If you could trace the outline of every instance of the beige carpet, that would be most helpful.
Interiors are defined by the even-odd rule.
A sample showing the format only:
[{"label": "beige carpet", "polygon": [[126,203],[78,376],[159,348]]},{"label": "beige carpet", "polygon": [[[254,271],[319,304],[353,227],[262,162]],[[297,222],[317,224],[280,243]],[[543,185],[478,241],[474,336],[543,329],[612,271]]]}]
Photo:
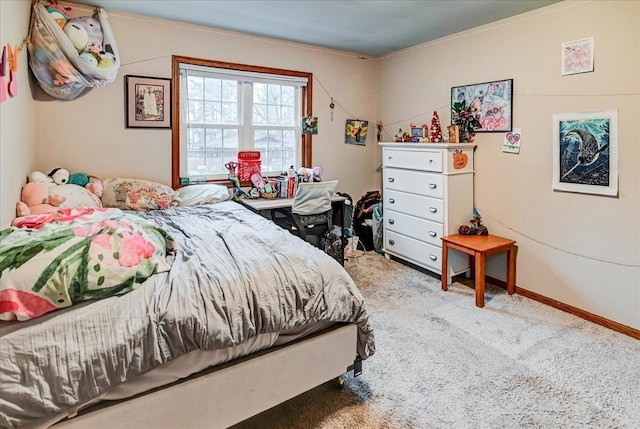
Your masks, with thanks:
[{"label": "beige carpet", "polygon": [[367,300],[376,336],[377,353],[363,364],[363,374],[359,377],[346,376],[346,387],[340,390],[335,382],[330,382],[237,425],[236,429],[265,428],[600,428],[640,428],[640,341],[520,296],[510,296],[502,289],[488,285],[483,309],[475,308],[473,287],[455,282],[446,293],[440,289],[439,278],[390,260],[373,251],[347,262],[346,267]]}]

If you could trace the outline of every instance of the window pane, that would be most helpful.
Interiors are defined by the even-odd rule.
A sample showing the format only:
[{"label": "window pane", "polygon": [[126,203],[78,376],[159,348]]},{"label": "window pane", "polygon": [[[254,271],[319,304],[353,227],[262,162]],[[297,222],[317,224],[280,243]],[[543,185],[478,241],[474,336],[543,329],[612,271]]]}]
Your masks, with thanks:
[{"label": "window pane", "polygon": [[188,147],[187,145],[189,151],[200,151],[205,149],[204,129],[200,128],[190,128],[188,138]]},{"label": "window pane", "polygon": [[291,86],[282,86],[281,89],[282,99],[281,104],[284,106],[288,106],[292,107],[295,106],[295,91],[296,91],[295,87]]},{"label": "window pane", "polygon": [[239,124],[238,117],[238,103],[222,102],[222,108],[221,123],[228,124]]},{"label": "window pane", "polygon": [[280,106],[270,105],[268,107],[268,116],[267,120],[269,125],[279,125],[281,124],[280,117],[281,115],[280,110]]},{"label": "window pane", "polygon": [[267,90],[267,92],[268,104],[273,105],[280,105],[281,103],[281,87],[282,86],[278,85],[269,84]]},{"label": "window pane", "polygon": [[238,102],[238,82],[234,80],[222,80],[222,100],[230,102]]},{"label": "window pane", "polygon": [[254,149],[263,152],[261,153],[266,153],[268,146],[268,130],[254,130],[254,138],[253,145]]},{"label": "window pane", "polygon": [[199,76],[188,76],[187,81],[187,98],[191,100],[197,99],[198,100],[202,100],[204,97],[204,78]]},{"label": "window pane", "polygon": [[206,100],[215,101],[220,101],[222,92],[221,87],[222,82],[220,79],[210,78],[206,78],[204,85],[204,92]]},{"label": "window pane", "polygon": [[297,125],[295,117],[296,119],[295,111],[293,107],[285,106],[283,106],[281,111],[282,117],[281,124],[284,125],[293,126]]},{"label": "window pane", "polygon": [[267,108],[266,104],[254,104],[253,115],[253,124],[256,125],[266,125],[267,123],[266,112],[266,108]]},{"label": "window pane", "polygon": [[267,85],[262,83],[254,83],[253,86],[253,99],[254,103],[265,104],[267,103]]},{"label": "window pane", "polygon": [[189,123],[202,123],[204,116],[204,109],[202,101],[194,101],[189,101],[188,113],[188,117]]}]

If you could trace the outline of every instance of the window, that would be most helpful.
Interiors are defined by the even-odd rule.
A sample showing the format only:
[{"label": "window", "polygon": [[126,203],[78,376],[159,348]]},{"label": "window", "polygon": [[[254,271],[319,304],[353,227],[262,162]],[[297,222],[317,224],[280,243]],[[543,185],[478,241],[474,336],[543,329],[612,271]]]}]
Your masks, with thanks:
[{"label": "window", "polygon": [[179,185],[181,176],[210,181],[227,180],[228,170],[223,166],[230,161],[236,161],[239,150],[256,150],[261,152],[262,175],[274,175],[287,170],[290,165],[311,165],[311,136],[302,134],[301,119],[305,110],[310,115],[312,77],[310,73],[242,65],[174,56],[173,66],[174,82],[174,116],[172,174],[174,188]]}]

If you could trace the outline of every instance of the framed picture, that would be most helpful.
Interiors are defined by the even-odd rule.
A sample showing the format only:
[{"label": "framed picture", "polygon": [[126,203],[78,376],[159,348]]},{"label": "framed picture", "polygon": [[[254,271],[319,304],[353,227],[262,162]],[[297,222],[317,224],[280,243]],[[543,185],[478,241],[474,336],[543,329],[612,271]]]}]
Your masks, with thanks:
[{"label": "framed picture", "polygon": [[125,75],[125,92],[126,128],[171,128],[171,79],[162,78]]},{"label": "framed picture", "polygon": [[345,138],[345,144],[365,145],[368,128],[368,121],[364,120],[354,119],[346,119]]},{"label": "framed picture", "polygon": [[583,39],[562,43],[562,75],[569,75],[594,71],[594,37],[589,37]]},{"label": "framed picture", "polygon": [[553,116],[553,131],[554,135],[553,146],[553,189],[563,191],[614,196],[618,196],[618,114],[617,110],[582,113],[569,113],[557,114]]},{"label": "framed picture", "polygon": [[419,127],[421,128],[416,127],[412,127],[410,130],[411,137],[414,138],[418,138],[422,140],[425,136],[425,128]]},{"label": "framed picture", "polygon": [[512,130],[512,117],[513,79],[509,79],[455,87],[451,87],[451,96],[452,118],[454,103],[465,102],[466,106],[471,108],[482,126],[474,131],[477,132],[503,132]]}]

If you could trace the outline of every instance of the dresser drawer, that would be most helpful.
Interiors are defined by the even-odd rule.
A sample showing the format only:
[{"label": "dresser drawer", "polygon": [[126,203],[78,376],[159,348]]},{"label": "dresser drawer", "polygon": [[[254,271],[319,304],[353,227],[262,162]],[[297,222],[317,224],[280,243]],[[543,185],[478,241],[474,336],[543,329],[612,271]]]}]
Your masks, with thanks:
[{"label": "dresser drawer", "polygon": [[444,193],[443,184],[443,176],[438,174],[407,170],[403,170],[385,167],[383,170],[383,185],[384,189],[391,189],[430,197],[443,198]]},{"label": "dresser drawer", "polygon": [[438,222],[444,222],[444,200],[436,198],[421,196],[393,190],[384,190],[383,197],[385,212],[387,209]]},{"label": "dresser drawer", "polygon": [[420,170],[438,172],[442,172],[442,151],[422,151],[395,149],[387,149],[385,148],[383,152],[383,166]]},{"label": "dresser drawer", "polygon": [[432,271],[439,273],[441,272],[441,257],[442,249],[431,244],[391,231],[385,231],[384,236],[385,240],[384,244],[386,253],[387,252],[413,262],[420,266],[427,268]]},{"label": "dresser drawer", "polygon": [[384,212],[384,226],[385,230],[395,232],[415,238],[415,239],[427,242],[436,246],[441,246],[441,238],[443,235],[443,224],[385,209]]}]

